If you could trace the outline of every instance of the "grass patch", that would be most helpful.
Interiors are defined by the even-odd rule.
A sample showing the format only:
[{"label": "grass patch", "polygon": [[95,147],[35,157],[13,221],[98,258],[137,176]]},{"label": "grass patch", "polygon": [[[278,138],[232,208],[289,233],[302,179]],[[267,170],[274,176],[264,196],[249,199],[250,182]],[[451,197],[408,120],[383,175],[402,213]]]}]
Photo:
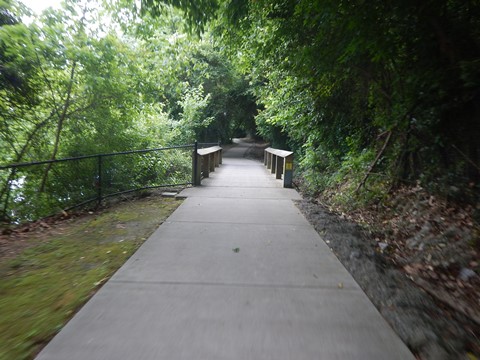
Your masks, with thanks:
[{"label": "grass patch", "polygon": [[38,352],[65,324],[75,313],[114,272],[134,253],[143,242],[178,206],[181,202],[177,200],[157,197],[151,197],[118,204],[102,213],[94,214],[65,223],[58,224],[50,230],[48,234],[34,234],[27,240],[33,244],[14,257],[0,259],[0,359],[32,359]]}]

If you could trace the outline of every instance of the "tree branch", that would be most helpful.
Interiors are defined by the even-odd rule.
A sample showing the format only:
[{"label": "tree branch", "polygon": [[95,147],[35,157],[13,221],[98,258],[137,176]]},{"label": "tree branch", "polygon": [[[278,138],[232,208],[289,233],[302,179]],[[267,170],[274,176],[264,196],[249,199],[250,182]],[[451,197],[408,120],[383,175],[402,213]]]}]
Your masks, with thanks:
[{"label": "tree branch", "polygon": [[388,145],[391,138],[392,132],[393,131],[389,130],[386,139],[382,147],[378,153],[375,159],[371,164],[367,172],[355,191],[357,194],[358,192],[362,186],[364,186],[366,181],[374,168],[385,151]]},{"label": "tree branch", "polygon": [[453,143],[452,146],[456,151],[458,151],[461,156],[465,158],[465,160],[469,163],[475,168],[479,171],[480,171],[480,166],[478,165],[472,160],[455,145]]},{"label": "tree branch", "polygon": [[[70,80],[68,86],[66,99],[64,103],[62,113],[59,119],[57,126],[53,151],[50,160],[55,160],[59,149],[60,137],[65,119],[66,119],[67,111],[70,105],[71,95],[77,63],[78,62],[74,61],[71,69],[70,76]],[[49,163],[46,168],[43,176],[39,191],[44,192],[48,175],[54,163]]]}]

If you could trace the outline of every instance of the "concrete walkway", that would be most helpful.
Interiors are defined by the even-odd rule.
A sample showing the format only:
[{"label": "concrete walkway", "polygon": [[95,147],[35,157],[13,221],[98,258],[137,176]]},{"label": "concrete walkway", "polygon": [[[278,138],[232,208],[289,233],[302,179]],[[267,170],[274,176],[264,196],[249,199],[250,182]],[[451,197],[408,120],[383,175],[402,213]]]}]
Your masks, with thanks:
[{"label": "concrete walkway", "polygon": [[377,311],[353,279],[294,205],[291,199],[300,199],[296,190],[282,188],[281,183],[266,171],[261,163],[242,158],[247,145],[241,144],[225,153],[223,164],[209,179],[204,179],[201,187],[186,189],[181,193],[188,198],[82,309],[38,356],[37,360],[140,360],[265,360],[396,359],[415,359]]}]

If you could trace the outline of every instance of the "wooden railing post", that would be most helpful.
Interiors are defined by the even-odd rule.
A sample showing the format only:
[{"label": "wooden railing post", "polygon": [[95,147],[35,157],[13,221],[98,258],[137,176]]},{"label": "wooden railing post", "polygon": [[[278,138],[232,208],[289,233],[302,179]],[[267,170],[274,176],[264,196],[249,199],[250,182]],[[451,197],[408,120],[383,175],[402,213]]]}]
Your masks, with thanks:
[{"label": "wooden railing post", "polygon": [[204,155],[200,158],[202,158],[202,174],[204,178],[208,178],[209,177],[210,167],[210,157],[207,153],[207,155]]},{"label": "wooden railing post", "polygon": [[210,172],[214,172],[215,170],[215,153],[212,153],[208,155],[209,161],[209,170]]},{"label": "wooden railing post", "polygon": [[293,186],[293,154],[291,154],[284,159],[283,170],[283,180],[284,184],[283,186],[287,188],[292,188]]},{"label": "wooden railing post", "polygon": [[284,168],[283,163],[285,158],[278,156],[276,158],[276,165],[275,169],[276,179],[281,179]]},{"label": "wooden railing post", "polygon": [[196,186],[201,185],[201,158],[198,154],[198,143],[199,142],[195,141],[194,146],[194,148],[192,156],[192,163],[193,161],[192,168],[193,168],[192,181],[193,185]]}]

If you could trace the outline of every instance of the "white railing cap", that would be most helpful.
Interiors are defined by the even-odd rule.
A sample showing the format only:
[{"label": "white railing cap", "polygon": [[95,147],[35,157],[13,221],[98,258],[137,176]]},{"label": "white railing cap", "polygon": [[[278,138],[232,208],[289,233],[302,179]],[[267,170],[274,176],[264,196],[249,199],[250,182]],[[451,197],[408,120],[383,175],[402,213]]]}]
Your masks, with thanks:
[{"label": "white railing cap", "polygon": [[204,156],[218,151],[223,149],[219,146],[213,146],[211,147],[200,149],[197,150],[198,155]]},{"label": "white railing cap", "polygon": [[273,154],[277,156],[279,156],[285,158],[293,154],[293,152],[284,150],[277,149],[269,147],[265,149],[265,151]]}]

